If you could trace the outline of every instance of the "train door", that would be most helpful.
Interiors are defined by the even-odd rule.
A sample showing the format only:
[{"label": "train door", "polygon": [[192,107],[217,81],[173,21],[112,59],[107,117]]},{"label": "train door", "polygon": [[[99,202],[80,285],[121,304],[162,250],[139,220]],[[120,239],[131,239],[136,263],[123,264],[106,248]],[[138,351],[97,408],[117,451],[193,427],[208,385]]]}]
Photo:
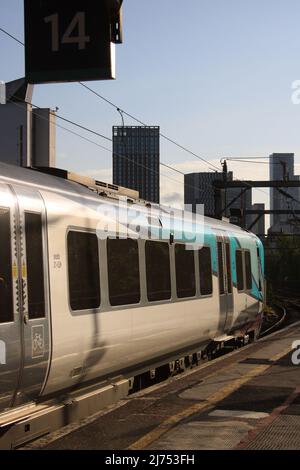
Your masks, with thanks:
[{"label": "train door", "polygon": [[49,304],[47,238],[47,226],[45,206],[41,197],[36,191],[26,188],[14,187],[13,191],[16,197],[17,209],[17,246],[19,282],[20,288],[18,298],[21,328],[20,337],[22,348],[22,358],[20,366],[19,382],[14,404],[20,404],[36,398],[43,391],[49,366],[51,345]]},{"label": "train door", "polygon": [[19,286],[18,279],[18,268],[17,247],[16,232],[17,234],[15,200],[8,186],[4,184],[0,183],[0,412],[12,405],[13,400],[18,384],[20,369],[21,357],[20,325],[18,295]]},{"label": "train door", "polygon": [[232,325],[233,317],[233,293],[232,284],[231,265],[230,242],[229,237],[225,235],[219,235],[217,239],[218,267],[219,279],[219,292],[220,314],[220,319],[219,330],[227,332],[229,331]]}]

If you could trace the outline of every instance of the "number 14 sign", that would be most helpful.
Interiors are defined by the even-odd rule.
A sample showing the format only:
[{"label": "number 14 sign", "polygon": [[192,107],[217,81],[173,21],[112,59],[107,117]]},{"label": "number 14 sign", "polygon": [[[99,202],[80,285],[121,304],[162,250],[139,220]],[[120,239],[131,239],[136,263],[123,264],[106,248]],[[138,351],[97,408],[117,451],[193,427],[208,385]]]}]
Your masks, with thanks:
[{"label": "number 14 sign", "polygon": [[26,77],[29,83],[60,82],[111,79],[115,78],[114,39],[111,32],[119,28],[116,11],[112,16],[112,11],[109,7],[109,0],[24,0],[25,14],[25,59]]}]

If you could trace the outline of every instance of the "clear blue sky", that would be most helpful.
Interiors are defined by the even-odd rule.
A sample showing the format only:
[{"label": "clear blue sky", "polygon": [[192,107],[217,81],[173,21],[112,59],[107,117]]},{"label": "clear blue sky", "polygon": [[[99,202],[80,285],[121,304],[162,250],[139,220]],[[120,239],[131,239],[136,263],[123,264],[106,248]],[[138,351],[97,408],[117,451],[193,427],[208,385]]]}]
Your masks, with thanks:
[{"label": "clear blue sky", "polygon": [[[273,152],[294,152],[300,157],[300,107],[291,103],[291,83],[300,78],[300,0],[185,0],[124,0],[124,44],[117,47],[117,80],[87,83],[92,87],[124,109],[150,124],[159,125],[164,133],[206,158],[219,160],[223,156],[266,156]],[[120,115],[106,104],[98,100],[77,84],[36,85],[33,102],[41,106],[58,106],[61,114],[111,137],[111,125],[120,124]],[[98,171],[111,168],[111,155],[58,129],[58,166],[70,168],[77,171]],[[0,33],[0,80],[9,81],[24,75],[24,48]],[[23,41],[23,0],[0,0],[0,25]],[[160,158],[167,163],[178,164],[183,169],[190,169],[193,157],[162,141]],[[253,166],[252,173],[266,170],[264,165]],[[244,177],[241,163],[241,174],[236,173],[236,177]],[[197,170],[197,159],[192,169]],[[125,124],[134,124],[129,119]]]}]

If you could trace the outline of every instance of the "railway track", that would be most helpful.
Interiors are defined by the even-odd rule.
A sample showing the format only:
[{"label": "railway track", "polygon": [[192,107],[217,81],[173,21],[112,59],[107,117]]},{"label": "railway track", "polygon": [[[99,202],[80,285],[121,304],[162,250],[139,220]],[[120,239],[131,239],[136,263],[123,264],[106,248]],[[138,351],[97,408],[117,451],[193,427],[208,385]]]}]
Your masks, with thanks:
[{"label": "railway track", "polygon": [[272,308],[272,312],[265,316],[261,332],[259,336],[261,338],[266,336],[276,331],[300,320],[300,300],[291,299],[280,297],[273,303]]}]

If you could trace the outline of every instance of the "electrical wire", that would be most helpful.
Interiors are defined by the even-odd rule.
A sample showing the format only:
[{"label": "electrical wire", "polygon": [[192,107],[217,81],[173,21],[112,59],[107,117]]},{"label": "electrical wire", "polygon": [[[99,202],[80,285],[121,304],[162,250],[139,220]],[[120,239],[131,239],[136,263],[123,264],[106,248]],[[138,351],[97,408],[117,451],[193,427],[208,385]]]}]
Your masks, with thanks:
[{"label": "electrical wire", "polygon": [[[115,108],[119,112],[129,117],[143,126],[147,125],[142,121],[126,111],[122,109],[110,100],[109,100],[99,93],[93,89],[82,82],[78,82],[80,85],[107,103]],[[160,132],[160,136],[177,146],[183,150],[194,156],[198,159],[202,161],[207,165],[208,165],[211,170],[213,166],[213,171],[220,171],[219,167],[211,163],[202,157],[201,157],[180,144],[179,144],[172,139],[161,133]],[[256,189],[264,194],[268,195],[267,192],[259,188]],[[235,178],[235,181],[241,182],[242,180]],[[252,189],[251,183],[246,185]]]},{"label": "electrical wire", "polygon": [[[147,125],[137,118],[123,110],[112,102],[106,98],[101,95],[97,92],[83,83],[81,82],[77,82],[82,86],[115,108],[115,109],[139,123],[145,126]],[[219,171],[219,168],[215,165],[210,163],[205,159],[196,154],[167,136],[161,133],[160,132],[160,136],[177,146],[183,150],[189,153],[208,165],[210,169]],[[1,31],[20,44],[24,46],[25,44],[7,31],[2,28],[0,28]],[[66,120],[68,123],[68,119],[63,119]],[[82,127],[85,131],[84,127]]]},{"label": "electrical wire", "polygon": [[[55,126],[64,130],[108,152],[111,154],[111,150],[92,140],[78,133],[56,123],[55,122]],[[154,169],[135,161],[124,155],[114,152],[114,154],[120,158],[124,159],[155,174],[160,175],[160,172],[155,170]],[[184,182],[185,181],[180,181],[173,178],[164,174],[162,174],[163,177],[171,181],[179,184],[183,184],[188,187],[192,189],[199,190],[199,188]],[[61,119],[88,131],[98,136],[104,137],[103,135],[82,126],[72,121],[67,119],[60,116],[60,120]],[[160,161],[160,165],[181,175],[186,176],[183,172]],[[41,109],[40,107],[32,103],[28,103],[25,101],[19,99],[18,101],[32,106],[37,109]],[[47,120],[48,118],[38,115],[36,117],[43,120]],[[21,108],[21,104],[14,102],[10,103]],[[211,189],[211,186],[207,185],[205,186],[207,189]],[[105,137],[107,140],[112,141],[112,139]]]},{"label": "electrical wire", "polygon": [[[147,126],[144,122],[122,109],[106,98],[94,90],[81,82],[77,82],[82,86],[101,99],[115,108],[118,112],[122,113],[140,124]],[[160,133],[161,137],[185,151],[200,160],[207,165],[211,169],[219,171],[219,167],[211,163],[204,158],[198,155],[194,152],[188,149],[184,146],[178,143],[164,134]],[[110,138],[88,128],[64,117],[59,115],[55,115],[60,119],[84,130],[112,142]],[[0,27],[0,31],[1,31],[21,45],[25,46],[24,42],[21,41],[17,38],[4,29]],[[175,169],[167,164],[160,162],[160,165],[164,166],[169,169],[179,173],[184,176],[185,174],[179,170]],[[212,188],[209,185],[204,186],[210,189]],[[265,191],[258,189],[265,194],[267,194]],[[248,184],[249,188],[253,187],[249,184]],[[237,181],[242,181],[238,179],[234,179]],[[33,106],[38,108],[35,104]],[[194,187],[194,189],[200,189],[195,187]],[[150,168],[144,167],[146,168],[151,170]]]},{"label": "electrical wire", "polygon": [[[275,165],[281,165],[281,163],[277,162],[263,162],[255,161],[247,159],[231,159],[230,158],[226,159],[226,160],[234,162],[248,163],[255,164]],[[270,157],[265,157],[268,158]],[[262,158],[264,158],[263,156]]]},{"label": "electrical wire", "polygon": [[25,46],[23,45],[25,45],[24,42],[21,41],[14,36],[4,29],[0,27],[0,31],[1,31],[8,36],[14,40],[21,45]]},{"label": "electrical wire", "polygon": [[[92,88],[81,82],[77,82],[82,86],[93,94],[112,106],[119,112],[125,115],[131,119],[144,126],[147,126],[147,124],[131,114],[121,108],[94,90]],[[210,163],[209,161],[183,146],[175,141],[164,134],[160,132],[160,136],[188,153],[192,155],[203,162],[208,165],[210,169],[219,171],[221,169],[215,165]]]}]

